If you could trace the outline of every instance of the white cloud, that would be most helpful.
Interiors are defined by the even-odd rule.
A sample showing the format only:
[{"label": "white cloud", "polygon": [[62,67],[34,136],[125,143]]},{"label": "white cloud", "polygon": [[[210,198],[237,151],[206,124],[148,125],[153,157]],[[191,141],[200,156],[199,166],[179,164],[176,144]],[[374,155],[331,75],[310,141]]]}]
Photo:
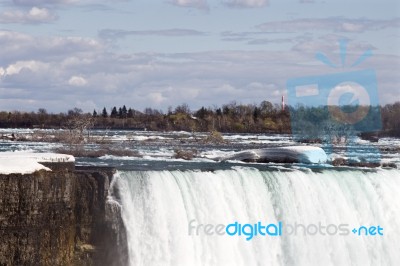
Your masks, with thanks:
[{"label": "white cloud", "polygon": [[0,39],[1,43],[5,43],[7,46],[8,42],[15,42],[13,41],[23,42],[27,41],[32,40],[32,37],[29,35],[13,31],[0,30]]},{"label": "white cloud", "polygon": [[95,104],[92,100],[83,101],[77,100],[74,106],[75,107],[79,108],[86,111],[91,112],[93,110],[101,108]]},{"label": "white cloud", "polygon": [[87,80],[81,76],[73,76],[68,80],[68,84],[72,86],[74,86],[81,87],[86,85],[87,84]]},{"label": "white cloud", "polygon": [[263,7],[268,5],[268,0],[226,0],[222,2],[230,7],[249,8],[254,8]]},{"label": "white cloud", "polygon": [[186,7],[202,9],[208,9],[208,4],[206,0],[171,0],[170,3],[174,4],[174,5],[182,7]]},{"label": "white cloud", "polygon": [[206,33],[191,29],[183,29],[175,28],[173,29],[151,30],[129,30],[131,31],[124,30],[104,29],[99,31],[99,37],[103,39],[114,40],[128,36],[154,36],[173,37],[196,36],[202,36]]},{"label": "white cloud", "polygon": [[15,10],[13,11],[5,11],[0,14],[0,23],[15,23],[30,24],[47,23],[55,21],[58,17],[49,10],[50,9],[44,8],[32,7],[30,10],[26,11]]},{"label": "white cloud", "polygon": [[[267,5],[268,5],[268,0],[221,0],[221,2],[225,5],[229,7],[242,8],[256,8],[263,7]],[[203,9],[209,9],[209,6],[207,0],[171,0],[170,2],[176,6]]]},{"label": "white cloud", "polygon": [[36,37],[23,33],[12,31],[5,31],[0,30],[1,58],[3,63],[11,63],[22,60],[63,60],[73,55],[79,58],[88,58],[105,49],[101,43],[91,38],[75,37]]},{"label": "white cloud", "polygon": [[[85,111],[92,111],[92,106],[107,107],[125,104],[140,110],[148,106],[165,110],[169,107],[187,102],[193,111],[202,106],[220,105],[234,100],[244,103],[258,103],[265,99],[276,103],[285,92],[287,78],[330,74],[338,70],[327,67],[313,58],[316,51],[327,52],[328,57],[335,63],[340,63],[338,49],[337,36],[330,36],[324,39],[314,39],[285,53],[272,51],[212,51],[170,54],[160,53],[144,53],[120,54],[109,50],[96,40],[88,38],[48,37],[42,38],[16,32],[0,31],[0,43],[2,47],[2,60],[0,64],[0,89],[3,99],[14,99],[4,103],[3,108],[15,109],[15,104],[26,103],[20,107],[26,110],[34,110],[41,106],[51,111],[65,111],[80,103]],[[385,56],[377,54],[366,61],[359,67],[377,69],[378,85],[381,90],[381,102],[386,103],[398,98],[398,85],[400,81],[398,76],[399,58],[395,56]],[[349,55],[346,62],[351,63],[363,53],[363,45],[354,45],[350,42],[348,47]],[[342,69],[351,71],[360,69]]]},{"label": "white cloud", "polygon": [[46,63],[32,60],[30,61],[18,61],[14,64],[9,65],[6,69],[2,71],[4,76],[9,76],[18,74],[22,71],[24,70],[28,70],[34,72],[45,71],[47,70],[49,65]]},{"label": "white cloud", "polygon": [[365,27],[362,23],[361,23],[343,22],[341,25],[341,30],[345,32],[360,32],[364,31]]},{"label": "white cloud", "polygon": [[80,1],[78,0],[13,0],[13,3],[17,5],[31,6],[42,5],[47,5],[64,4],[70,4],[77,3]]},{"label": "white cloud", "polygon": [[258,28],[264,31],[278,32],[309,31],[325,31],[358,33],[366,31],[375,31],[387,28],[396,28],[400,27],[400,18],[388,19],[387,20],[381,19],[368,19],[364,18],[352,19],[340,17],[331,17],[327,18],[315,19],[306,18],[282,21],[272,21],[258,25]]},{"label": "white cloud", "polygon": [[163,96],[164,95],[160,92],[153,92],[148,94],[148,98],[152,104],[158,105],[165,101],[167,98]]},{"label": "white cloud", "polygon": [[215,88],[215,90],[216,94],[227,95],[237,95],[240,91],[233,86],[225,83],[226,84],[221,84],[219,87]]}]

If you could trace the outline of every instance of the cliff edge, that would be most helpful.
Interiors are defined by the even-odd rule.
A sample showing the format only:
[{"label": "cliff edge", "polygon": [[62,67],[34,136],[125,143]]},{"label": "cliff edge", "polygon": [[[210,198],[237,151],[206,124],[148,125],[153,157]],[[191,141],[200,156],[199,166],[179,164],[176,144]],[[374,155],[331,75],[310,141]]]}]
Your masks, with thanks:
[{"label": "cliff edge", "polygon": [[108,188],[114,172],[112,168],[84,167],[75,167],[73,162],[47,162],[40,163],[45,167],[35,172],[26,174],[18,173],[0,174],[0,265],[127,265],[126,237],[118,206],[107,204]]}]

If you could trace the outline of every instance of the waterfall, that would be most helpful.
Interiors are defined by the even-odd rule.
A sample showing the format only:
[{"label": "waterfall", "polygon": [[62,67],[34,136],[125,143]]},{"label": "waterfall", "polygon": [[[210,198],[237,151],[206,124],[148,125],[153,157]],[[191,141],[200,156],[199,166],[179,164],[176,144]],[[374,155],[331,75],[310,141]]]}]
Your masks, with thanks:
[{"label": "waterfall", "polygon": [[[374,170],[342,170],[328,169],[315,171],[298,169],[287,171],[262,171],[252,168],[235,168],[231,170],[218,170],[211,172],[193,171],[134,171],[118,172],[114,178],[111,191],[122,206],[122,217],[127,233],[130,265],[309,265],[400,265],[400,171],[380,169]],[[207,235],[201,225],[231,224],[235,222],[243,224],[255,224],[260,221],[269,224],[297,225],[296,234],[289,235],[288,226],[279,236],[265,235],[258,235],[249,240],[243,235]],[[370,226],[381,226],[383,235],[377,234],[377,230],[367,231]],[[316,226],[323,226],[325,234],[315,233]],[[336,230],[340,225],[346,229],[342,235]],[[359,229],[360,234],[351,232],[353,228]],[[195,227],[190,232],[189,223]],[[361,225],[368,229],[362,231]]]}]

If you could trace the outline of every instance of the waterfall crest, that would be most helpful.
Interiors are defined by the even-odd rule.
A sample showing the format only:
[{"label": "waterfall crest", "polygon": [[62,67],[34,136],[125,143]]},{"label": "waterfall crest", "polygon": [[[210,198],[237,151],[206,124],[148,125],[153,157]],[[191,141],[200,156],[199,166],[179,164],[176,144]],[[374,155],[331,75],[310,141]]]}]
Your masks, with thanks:
[{"label": "waterfall crest", "polygon": [[[400,261],[400,215],[400,170],[323,170],[261,171],[256,169],[239,167],[231,170],[219,170],[211,172],[191,171],[134,171],[118,172],[114,178],[111,191],[116,200],[122,205],[122,217],[126,228],[130,265],[397,265]],[[258,222],[308,225],[312,224],[325,226],[330,225],[348,224],[348,235],[317,234],[313,235],[299,231],[297,235],[289,235],[283,232],[281,236],[258,235],[248,241],[242,236],[216,235],[204,235],[204,229],[200,228],[198,236],[195,229],[189,236],[189,223],[194,220],[193,225],[206,224],[229,224],[234,222],[254,224]],[[382,226],[384,235],[356,235],[349,230],[363,226]]]}]

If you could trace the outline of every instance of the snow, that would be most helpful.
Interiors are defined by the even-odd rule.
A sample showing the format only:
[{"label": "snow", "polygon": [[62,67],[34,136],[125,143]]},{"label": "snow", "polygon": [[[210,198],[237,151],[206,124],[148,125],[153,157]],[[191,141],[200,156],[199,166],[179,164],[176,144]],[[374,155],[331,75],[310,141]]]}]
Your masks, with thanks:
[{"label": "snow", "polygon": [[0,174],[10,174],[14,173],[25,174],[29,174],[41,170],[52,171],[40,163],[47,162],[74,162],[75,158],[70,155],[51,153],[42,153],[20,152],[0,152]]},{"label": "snow", "polygon": [[282,147],[281,150],[286,150],[292,153],[298,157],[300,161],[300,162],[309,163],[324,163],[326,162],[328,158],[325,152],[322,148],[311,146],[290,146],[286,147]]},{"label": "snow", "polygon": [[328,159],[326,154],[324,150],[318,147],[310,146],[287,146],[285,147],[279,147],[259,149],[241,151],[233,154],[224,158],[219,158],[224,161],[228,160],[253,161],[261,161],[278,162],[285,161],[290,162],[309,163],[313,164],[318,163],[325,163]]}]

